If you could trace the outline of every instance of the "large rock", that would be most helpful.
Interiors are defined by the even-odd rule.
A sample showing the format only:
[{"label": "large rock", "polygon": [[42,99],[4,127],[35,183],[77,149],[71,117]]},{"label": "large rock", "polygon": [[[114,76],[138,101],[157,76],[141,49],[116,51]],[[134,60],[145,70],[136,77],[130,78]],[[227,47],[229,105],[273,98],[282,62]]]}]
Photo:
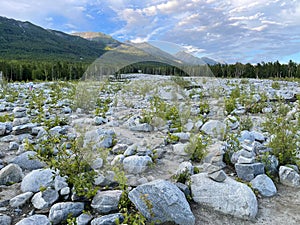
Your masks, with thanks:
[{"label": "large rock", "polygon": [[238,177],[246,181],[250,181],[256,177],[257,175],[264,174],[264,165],[261,163],[246,164],[242,164],[236,163],[235,165],[235,169],[237,173]]},{"label": "large rock", "polygon": [[51,188],[47,188],[45,191],[39,192],[34,195],[31,201],[33,205],[36,209],[44,209],[50,207],[54,202],[58,200],[59,196],[58,192],[55,190]]},{"label": "large rock", "polygon": [[106,214],[118,210],[118,206],[122,193],[122,191],[118,190],[111,190],[113,191],[108,191],[98,192],[94,197],[91,204],[91,207],[101,214]]},{"label": "large rock", "polygon": [[[115,214],[109,214],[111,215],[102,216],[98,218],[96,218],[91,221],[91,225],[113,225],[122,224],[122,223],[124,220],[124,218],[122,214],[121,213],[117,213]],[[117,221],[119,222],[116,222]]]},{"label": "large rock", "polygon": [[[166,222],[175,222],[180,225],[195,225],[195,218],[186,199],[184,195],[177,186],[167,181],[163,180],[157,180],[149,183],[143,184],[134,189],[130,191],[128,197],[134,204],[141,213],[150,221],[163,223]],[[149,204],[151,206],[149,209]]]},{"label": "large rock", "polygon": [[12,163],[14,163],[20,166],[22,169],[27,170],[31,170],[40,169],[44,167],[46,165],[40,161],[39,160],[34,158],[36,154],[36,152],[32,151],[28,151],[21,154],[13,159]]},{"label": "large rock", "polygon": [[9,201],[10,206],[16,208],[21,207],[29,201],[29,200],[33,195],[33,193],[31,192],[27,192],[16,196]]},{"label": "large rock", "polygon": [[27,174],[23,179],[21,185],[21,190],[24,192],[36,192],[40,191],[40,188],[43,187],[49,187],[53,185],[54,185],[54,181],[53,177],[55,173],[53,170],[49,169],[37,169],[39,170],[34,170]]},{"label": "large rock", "polygon": [[15,118],[21,118],[26,116],[26,108],[24,107],[16,107],[13,109],[14,117]]},{"label": "large rock", "polygon": [[300,187],[300,175],[293,169],[289,167],[284,166],[280,166],[279,170],[279,174],[280,182],[285,185],[293,187]]},{"label": "large rock", "polygon": [[12,132],[14,135],[18,135],[27,133],[31,133],[33,128],[37,125],[30,123],[29,123],[27,124],[26,124],[18,126],[13,127]]},{"label": "large rock", "polygon": [[49,213],[49,219],[51,223],[55,225],[58,224],[59,224],[67,219],[69,215],[72,215],[74,217],[79,216],[82,212],[84,209],[84,203],[78,202],[65,202],[61,203],[57,203],[52,206]]},{"label": "large rock", "polygon": [[128,173],[137,174],[144,172],[148,167],[148,165],[152,163],[152,161],[151,157],[147,156],[141,156],[133,155],[135,156],[130,156],[125,158],[123,161],[123,166],[124,168]]},{"label": "large rock", "polygon": [[17,223],[15,224],[18,225],[51,225],[50,221],[48,219],[45,215],[34,215],[32,216],[31,216],[27,218],[23,219]]},{"label": "large rock", "polygon": [[114,135],[115,137],[115,132],[112,130],[107,130],[99,128],[100,129],[89,131],[85,134],[84,145],[86,147],[90,145],[95,147],[93,148],[108,148],[112,147],[113,143]]},{"label": "large rock", "polygon": [[229,177],[222,182],[216,182],[209,178],[207,173],[202,173],[191,176],[191,189],[193,200],[201,205],[210,207],[217,211],[237,217],[245,219],[254,219],[258,211],[258,205],[256,197],[252,190],[246,185],[236,181]]},{"label": "large rock", "polygon": [[222,139],[224,134],[225,134],[226,129],[226,125],[220,121],[216,120],[210,120],[204,124],[201,128],[201,132],[202,131],[207,134],[213,137],[217,138]]},{"label": "large rock", "polygon": [[277,191],[276,187],[271,178],[270,178],[266,175],[265,174],[261,174],[261,175],[256,176],[251,182],[252,187],[258,191],[262,196],[266,197],[270,197],[274,196],[277,192]]},{"label": "large rock", "polygon": [[3,225],[11,225],[12,219],[10,216],[4,215],[0,215],[0,224]]},{"label": "large rock", "polygon": [[76,218],[76,224],[79,225],[85,225],[89,224],[89,223],[92,219],[93,218],[90,214],[84,213],[81,214],[81,215]]},{"label": "large rock", "polygon": [[23,176],[22,170],[18,165],[14,164],[10,164],[0,170],[0,185],[6,185],[8,184],[20,182],[22,180]]}]

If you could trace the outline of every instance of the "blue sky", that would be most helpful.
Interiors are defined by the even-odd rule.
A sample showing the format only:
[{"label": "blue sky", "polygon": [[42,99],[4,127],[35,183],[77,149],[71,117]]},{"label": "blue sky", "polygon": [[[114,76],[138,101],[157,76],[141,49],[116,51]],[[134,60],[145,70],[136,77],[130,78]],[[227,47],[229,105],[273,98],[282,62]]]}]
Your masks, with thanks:
[{"label": "blue sky", "polygon": [[[165,0],[46,0],[0,0],[0,15],[24,21],[28,21],[46,28],[60,30],[65,32],[92,31],[106,33],[121,41],[128,40],[139,42],[150,41],[157,43],[171,42],[182,46],[187,51],[197,56],[204,56],[229,63],[240,62],[249,63],[265,62],[278,60],[285,63],[290,59],[300,64],[300,0]],[[172,49],[172,44],[166,47]]]}]

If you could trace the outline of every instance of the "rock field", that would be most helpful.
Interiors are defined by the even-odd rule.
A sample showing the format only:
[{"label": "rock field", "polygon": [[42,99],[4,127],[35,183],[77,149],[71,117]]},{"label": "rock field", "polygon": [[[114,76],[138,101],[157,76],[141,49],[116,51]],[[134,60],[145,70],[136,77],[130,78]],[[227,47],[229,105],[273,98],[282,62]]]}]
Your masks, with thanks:
[{"label": "rock field", "polygon": [[130,74],[117,81],[71,82],[48,82],[34,83],[31,91],[28,83],[10,83],[2,86],[0,96],[0,225],[16,224],[21,225],[76,224],[80,225],[141,224],[147,223],[188,225],[203,224],[300,224],[300,194],[299,153],[300,133],[299,104],[300,88],[298,82],[249,79],[220,79],[204,77],[183,78],[141,74]]}]

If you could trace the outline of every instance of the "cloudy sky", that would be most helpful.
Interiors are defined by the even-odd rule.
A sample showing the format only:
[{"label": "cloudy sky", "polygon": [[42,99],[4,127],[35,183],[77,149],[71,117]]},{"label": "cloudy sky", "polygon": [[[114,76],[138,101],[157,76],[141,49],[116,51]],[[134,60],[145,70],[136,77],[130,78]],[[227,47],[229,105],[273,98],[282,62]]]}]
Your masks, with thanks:
[{"label": "cloudy sky", "polygon": [[121,41],[130,40],[138,42],[151,41],[162,43],[171,42],[184,46],[186,50],[198,56],[205,56],[231,63],[237,62],[252,63],[273,61],[278,60],[285,63],[290,59],[300,63],[300,0],[143,0],[39,0],[0,0],[0,15],[10,18],[29,21],[43,27],[67,32],[82,31],[99,31],[108,34]]}]

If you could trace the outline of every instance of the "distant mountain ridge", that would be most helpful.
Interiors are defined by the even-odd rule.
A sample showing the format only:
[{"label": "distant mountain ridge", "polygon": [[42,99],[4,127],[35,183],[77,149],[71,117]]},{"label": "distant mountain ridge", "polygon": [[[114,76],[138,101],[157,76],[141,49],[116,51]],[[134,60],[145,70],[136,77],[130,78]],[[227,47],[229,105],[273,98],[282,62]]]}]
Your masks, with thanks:
[{"label": "distant mountain ridge", "polygon": [[213,65],[220,63],[216,61],[207,57],[200,57],[202,58],[196,57],[184,51],[181,51],[177,53],[174,56],[183,62],[189,65],[206,65],[204,64]]},{"label": "distant mountain ridge", "polygon": [[103,54],[105,51],[106,44],[99,42],[92,42],[80,37],[71,35],[58,31],[46,29],[35,25],[29,22],[23,22],[3,17],[0,17],[0,59],[10,59],[33,60],[56,60],[79,61],[87,61],[91,62]]},{"label": "distant mountain ridge", "polygon": [[76,36],[78,36],[88,40],[102,43],[110,47],[116,47],[120,45],[122,43],[114,39],[109,35],[105,34],[101,32],[73,32],[75,33],[71,33],[71,35]]}]

